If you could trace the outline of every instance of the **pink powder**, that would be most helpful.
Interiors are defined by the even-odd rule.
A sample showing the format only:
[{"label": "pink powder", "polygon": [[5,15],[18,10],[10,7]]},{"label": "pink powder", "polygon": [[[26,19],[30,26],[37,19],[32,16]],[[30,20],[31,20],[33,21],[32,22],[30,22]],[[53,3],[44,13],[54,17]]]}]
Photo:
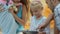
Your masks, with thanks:
[{"label": "pink powder", "polygon": [[[0,0],[1,3],[6,4],[6,0]],[[8,4],[9,4],[9,5],[13,3],[12,0],[10,0]]]}]

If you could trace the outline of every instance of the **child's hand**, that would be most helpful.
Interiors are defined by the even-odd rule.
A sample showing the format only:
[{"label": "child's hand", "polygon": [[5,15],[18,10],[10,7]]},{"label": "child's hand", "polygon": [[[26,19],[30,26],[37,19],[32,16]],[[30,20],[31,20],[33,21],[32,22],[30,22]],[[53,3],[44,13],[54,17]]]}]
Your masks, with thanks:
[{"label": "child's hand", "polygon": [[41,25],[39,26],[38,26],[37,30],[38,28],[41,32],[42,31],[46,28],[42,25]]},{"label": "child's hand", "polygon": [[46,34],[46,32],[45,32],[41,31],[43,32],[38,32],[38,34]]}]

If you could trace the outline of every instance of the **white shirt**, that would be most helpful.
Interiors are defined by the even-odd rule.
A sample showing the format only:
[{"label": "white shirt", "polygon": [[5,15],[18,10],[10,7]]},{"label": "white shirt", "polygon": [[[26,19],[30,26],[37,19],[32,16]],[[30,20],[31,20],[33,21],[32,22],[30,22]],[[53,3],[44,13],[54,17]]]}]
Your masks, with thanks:
[{"label": "white shirt", "polygon": [[[31,22],[30,27],[30,31],[38,31],[35,29],[39,28],[37,27],[45,23],[45,21],[47,18],[43,16],[44,17],[42,17],[37,20],[35,16],[31,17]],[[47,26],[44,31],[46,31],[47,34],[49,33],[49,28]]]}]

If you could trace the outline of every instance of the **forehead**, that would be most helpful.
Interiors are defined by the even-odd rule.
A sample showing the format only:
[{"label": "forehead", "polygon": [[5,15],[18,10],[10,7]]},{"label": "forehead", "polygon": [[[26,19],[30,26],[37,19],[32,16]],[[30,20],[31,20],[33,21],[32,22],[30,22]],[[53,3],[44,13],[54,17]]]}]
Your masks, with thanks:
[{"label": "forehead", "polygon": [[33,11],[39,11],[43,10],[43,6],[42,8],[40,7],[36,7],[34,8],[35,7],[31,8],[31,11],[35,12]]},{"label": "forehead", "polygon": [[41,10],[37,9],[31,9],[31,12],[41,12]]}]

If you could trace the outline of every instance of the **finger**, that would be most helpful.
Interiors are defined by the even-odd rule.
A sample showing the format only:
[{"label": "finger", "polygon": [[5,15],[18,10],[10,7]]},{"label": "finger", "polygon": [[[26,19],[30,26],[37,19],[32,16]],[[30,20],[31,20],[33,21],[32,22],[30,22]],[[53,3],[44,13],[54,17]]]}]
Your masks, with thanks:
[{"label": "finger", "polygon": [[42,32],[38,32],[38,34],[42,34]]},{"label": "finger", "polygon": [[41,26],[39,26],[38,29],[41,29]]}]

